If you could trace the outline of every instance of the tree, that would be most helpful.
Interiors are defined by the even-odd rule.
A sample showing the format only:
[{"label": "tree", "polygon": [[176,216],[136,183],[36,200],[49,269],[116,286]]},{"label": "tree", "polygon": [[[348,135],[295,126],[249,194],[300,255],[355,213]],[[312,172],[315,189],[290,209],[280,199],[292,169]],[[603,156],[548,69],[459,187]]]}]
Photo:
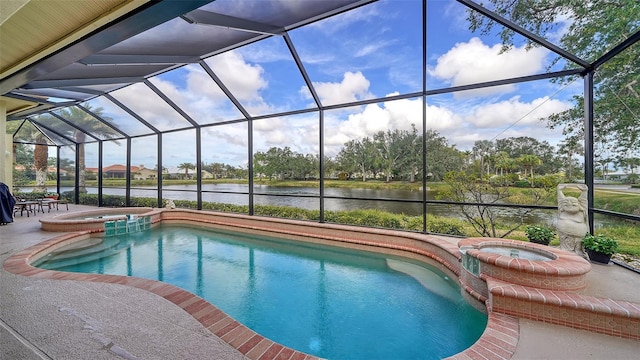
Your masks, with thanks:
[{"label": "tree", "polygon": [[[47,169],[48,155],[48,149],[50,141],[45,135],[42,130],[32,123],[25,123],[23,126],[29,134],[28,136],[32,138],[34,143],[33,162],[29,162],[35,169],[35,175],[36,185],[33,191],[42,192],[46,192]],[[43,115],[45,117],[51,115]]]},{"label": "tree", "polygon": [[637,175],[638,168],[639,170],[640,168],[640,157],[635,157],[629,154],[628,154],[626,158],[622,158],[617,160],[616,164],[624,169],[631,175]]},{"label": "tree", "polygon": [[23,171],[16,170],[15,166],[14,166],[13,171],[14,185],[25,185],[32,179],[35,174],[33,173],[34,163],[34,151],[31,146],[25,144],[19,143],[14,143],[13,146],[14,161],[14,165],[23,165],[24,169]]},{"label": "tree", "polygon": [[[71,122],[77,127],[70,131],[69,135],[78,142],[78,165],[77,163],[79,190],[80,193],[86,193],[86,177],[85,150],[86,134],[88,133],[98,138],[109,139],[117,138],[120,135],[108,125],[92,116],[92,115],[78,107],[77,106],[68,107],[61,111],[60,116]],[[114,120],[109,117],[103,115],[103,108],[92,108],[89,104],[85,104],[85,108],[107,122]],[[115,144],[120,144],[116,140]]]},{"label": "tree", "polygon": [[402,155],[407,155],[403,152],[402,141],[403,137],[406,137],[408,132],[396,129],[394,130],[380,131],[374,135],[374,142],[381,160],[382,168],[386,177],[386,182],[390,182],[399,160]]},{"label": "tree", "polygon": [[519,157],[519,162],[524,169],[525,175],[530,174],[531,178],[531,186],[533,187],[534,168],[542,164],[541,160],[535,155],[523,155]]},{"label": "tree", "polygon": [[[584,1],[564,0],[546,0],[542,1],[520,0],[488,0],[491,9],[498,14],[506,17],[528,30],[543,37],[561,33],[560,46],[564,49],[587,61],[593,61],[638,31],[637,21],[640,17],[640,3],[636,0]],[[637,119],[637,111],[633,110],[640,108],[640,47],[637,43],[597,68],[594,78],[594,114],[595,142],[608,142],[621,153],[640,148],[640,123]],[[584,100],[582,96],[576,96],[572,99],[573,107],[549,117],[547,127],[562,129],[564,134],[569,137],[584,137]],[[491,32],[496,23],[492,20],[474,11],[469,12],[470,30],[486,33]],[[508,51],[514,44],[514,31],[504,28],[500,33],[503,43],[503,50]],[[576,64],[567,60],[564,65],[565,69],[574,68]],[[571,77],[555,80],[566,83],[573,81]],[[562,29],[561,20],[569,25]],[[528,46],[537,46],[530,41]],[[549,66],[554,66],[558,59]]]},{"label": "tree", "polygon": [[378,153],[373,142],[367,137],[360,140],[351,140],[344,144],[344,146],[336,157],[336,162],[338,163],[341,170],[349,174],[349,179],[354,173],[359,172],[362,177],[362,181],[365,182],[367,177],[367,173],[373,169],[378,161]]},{"label": "tree", "polygon": [[573,158],[576,154],[580,154],[584,152],[584,149],[579,138],[572,136],[566,138],[559,145],[558,153],[562,155],[560,156],[565,159],[565,165],[566,177],[569,181],[573,181],[574,172],[574,168],[577,168]]},{"label": "tree", "polygon": [[333,159],[326,156],[324,158],[324,174],[322,175],[326,178],[330,178],[337,177],[339,170],[339,166],[336,160]]},{"label": "tree", "polygon": [[500,171],[500,175],[503,176],[505,171],[506,170],[508,174],[510,170],[512,165],[512,161],[507,152],[503,151],[498,151],[500,152],[496,153],[494,161],[495,161],[495,168],[497,173],[498,169]]},{"label": "tree", "polygon": [[505,237],[522,226],[527,215],[535,209],[520,207],[515,208],[510,218],[515,221],[510,224],[498,224],[498,220],[502,218],[499,204],[527,204],[539,205],[546,201],[554,192],[554,184],[549,184],[540,188],[530,189],[526,195],[513,194],[507,186],[501,186],[482,181],[475,176],[461,171],[452,171],[445,175],[445,182],[449,185],[449,189],[441,193],[439,198],[460,203],[456,205],[452,205],[480,236],[489,237]]},{"label": "tree", "polygon": [[[480,177],[482,178],[490,172],[490,157],[494,155],[495,151],[495,146],[493,142],[489,140],[479,140],[474,143],[473,150],[474,157],[477,161]],[[484,170],[486,166],[486,171]]]},{"label": "tree", "polygon": [[471,156],[471,152],[462,153],[455,148],[455,145],[449,145],[447,139],[439,134],[436,130],[430,129],[425,132],[426,173],[431,174],[428,179],[435,181],[441,181],[447,172],[462,169],[465,165],[466,158]]},{"label": "tree", "polygon": [[408,177],[409,182],[416,182],[416,175],[421,174],[422,164],[422,136],[418,135],[418,131],[413,123],[410,131],[403,131],[401,139],[401,151],[404,155],[400,159],[398,163],[398,172]]},{"label": "tree", "polygon": [[44,134],[38,131],[35,138],[36,145],[34,151],[34,164],[36,175],[36,185],[33,191],[42,192],[47,192],[46,184],[48,163],[48,146],[47,141]]},{"label": "tree", "polygon": [[181,169],[185,171],[185,173],[184,178],[187,179],[189,178],[189,171],[190,169],[194,169],[197,167],[193,164],[188,162],[185,162],[178,165],[178,169]]},{"label": "tree", "polygon": [[202,162],[201,167],[202,169],[211,173],[214,179],[225,178],[228,176],[228,169],[226,164],[222,163],[209,163],[209,164]]},{"label": "tree", "polygon": [[555,148],[546,141],[538,141],[537,139],[530,137],[525,136],[521,137],[512,137],[496,140],[496,151],[501,152],[505,152],[510,155],[511,158],[516,159],[520,158],[523,155],[536,155],[542,162],[539,166],[539,172],[545,174],[558,172],[562,166],[561,160],[557,157]]},{"label": "tree", "polygon": [[264,175],[269,178],[276,178],[279,180],[283,180],[292,175],[292,169],[289,164],[290,162],[294,161],[295,156],[293,151],[288,147],[282,148],[272,147],[266,152],[257,152],[254,156],[254,169],[257,175],[261,176]]}]

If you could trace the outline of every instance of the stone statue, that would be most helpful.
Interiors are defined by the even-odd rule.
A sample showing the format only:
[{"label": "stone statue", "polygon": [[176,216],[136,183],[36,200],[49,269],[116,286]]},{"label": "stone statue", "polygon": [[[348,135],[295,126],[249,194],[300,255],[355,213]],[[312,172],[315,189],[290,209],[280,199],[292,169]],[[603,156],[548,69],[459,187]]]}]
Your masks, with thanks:
[{"label": "stone statue", "polygon": [[[588,209],[587,193],[588,187],[584,184],[559,184],[557,188],[558,206],[558,215],[557,230],[560,242],[560,249],[572,252],[586,258],[582,243],[583,237],[589,232]],[[567,196],[563,193],[563,189],[572,187],[578,189],[582,192],[578,198]]]},{"label": "stone statue", "polygon": [[175,209],[176,207],[176,206],[173,200],[169,199],[166,202],[166,208],[169,209]]}]

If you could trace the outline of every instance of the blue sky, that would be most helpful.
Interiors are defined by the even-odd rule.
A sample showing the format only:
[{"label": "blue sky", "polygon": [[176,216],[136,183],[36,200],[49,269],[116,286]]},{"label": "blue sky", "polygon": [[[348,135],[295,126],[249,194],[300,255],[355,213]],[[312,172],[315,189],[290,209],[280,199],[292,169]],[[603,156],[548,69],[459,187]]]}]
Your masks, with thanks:
[{"label": "blue sky", "polygon": [[[422,86],[422,35],[421,0],[383,0],[292,31],[289,35],[323,104],[330,105],[420,91]],[[567,86],[545,80],[524,84],[510,85],[429,97],[427,101],[427,128],[436,130],[459,149],[470,149],[477,140],[491,140],[514,136],[530,136],[556,144],[561,138],[559,131],[548,130],[539,119],[571,107],[568,98],[583,92],[581,80]],[[468,31],[466,8],[454,1],[429,1],[427,27],[427,90],[548,72],[555,55],[541,47],[526,49],[523,38],[516,38],[515,46],[507,53],[500,53],[501,44],[496,31],[486,36]],[[251,115],[260,116],[286,111],[316,107],[282,37],[277,36],[206,59],[207,63]],[[422,110],[421,99],[416,98],[329,111],[325,113],[325,154],[333,157],[346,141],[372,135],[380,130],[421,128]],[[240,113],[199,65],[194,64],[149,79],[183,109],[195,120],[202,125],[242,118]],[[300,153],[319,153],[318,113],[313,112],[295,116],[270,118],[254,122],[254,151],[265,151],[272,146],[289,147]],[[246,124],[203,128],[203,161],[245,165],[247,158]],[[161,130],[175,129],[186,121],[141,83],[115,91],[111,94]],[[163,164],[168,167],[185,162],[195,163],[195,143],[192,130],[165,135],[163,139]],[[156,164],[155,139],[136,140],[132,150],[133,164],[152,167]],[[133,120],[117,112],[107,100],[95,99],[91,105],[100,106],[118,123],[129,123]],[[105,165],[122,161],[121,151],[114,148],[113,160],[106,150]],[[164,25],[164,31],[179,31],[186,24],[180,20]],[[556,42],[567,24],[560,23],[547,39]],[[95,156],[89,148],[87,166],[96,166],[91,159]],[[559,70],[564,63],[560,62],[552,70]]]}]

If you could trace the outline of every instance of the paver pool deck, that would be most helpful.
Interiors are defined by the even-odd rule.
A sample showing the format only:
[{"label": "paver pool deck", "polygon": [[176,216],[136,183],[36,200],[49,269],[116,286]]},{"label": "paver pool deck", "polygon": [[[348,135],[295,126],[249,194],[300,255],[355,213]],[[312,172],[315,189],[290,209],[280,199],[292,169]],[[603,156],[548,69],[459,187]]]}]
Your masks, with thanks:
[{"label": "paver pool deck", "polygon": [[[0,267],[0,359],[241,359],[246,359],[245,355],[227,343],[174,303],[149,291],[117,284],[68,280],[41,279],[13,274]],[[640,341],[619,338],[526,319],[519,319],[518,338],[512,359],[636,359],[640,351]],[[640,275],[616,265],[594,265],[587,276],[588,286],[580,292],[590,295],[640,303]],[[13,223],[0,227],[0,264],[19,251],[61,234],[42,231],[38,219],[54,216],[66,209],[29,217],[18,216]],[[72,205],[69,211],[89,210],[95,207]],[[281,352],[282,358],[288,358],[289,353]]]}]

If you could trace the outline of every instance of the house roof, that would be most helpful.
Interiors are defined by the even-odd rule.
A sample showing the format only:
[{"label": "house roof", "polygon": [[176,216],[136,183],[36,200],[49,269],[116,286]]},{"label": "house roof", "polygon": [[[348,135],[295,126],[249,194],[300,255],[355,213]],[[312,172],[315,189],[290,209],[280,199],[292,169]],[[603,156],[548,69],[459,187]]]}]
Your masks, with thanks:
[{"label": "house roof", "polygon": [[[109,166],[103,167],[103,172],[125,172],[126,170],[126,166],[119,164],[114,164]],[[131,166],[130,168],[131,172],[137,172],[140,168],[136,166]]]}]

